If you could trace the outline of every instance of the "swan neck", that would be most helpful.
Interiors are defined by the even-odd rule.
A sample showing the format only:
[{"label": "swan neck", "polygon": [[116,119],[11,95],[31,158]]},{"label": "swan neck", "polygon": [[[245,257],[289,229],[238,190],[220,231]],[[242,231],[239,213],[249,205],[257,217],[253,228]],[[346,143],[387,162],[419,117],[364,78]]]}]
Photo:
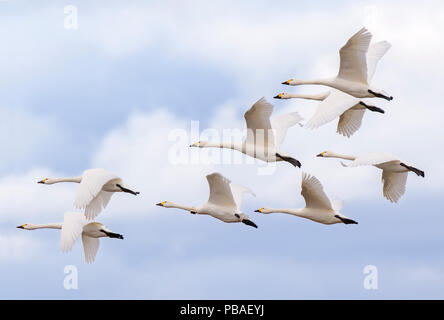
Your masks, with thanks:
[{"label": "swan neck", "polygon": [[321,101],[325,99],[329,94],[329,92],[325,92],[327,93],[311,94],[297,94],[289,93],[288,95],[292,98],[297,98],[304,99]]},{"label": "swan neck", "polygon": [[44,184],[52,184],[64,182],[69,182],[80,183],[82,178],[83,177],[80,176],[76,177],[72,177],[60,178],[48,179],[48,181]]},{"label": "swan neck", "polygon": [[47,224],[43,224],[33,225],[28,227],[29,230],[42,229],[62,229],[62,223],[51,223]]},{"label": "swan neck", "polygon": [[306,80],[302,80],[301,79],[300,84],[315,85],[326,85],[328,86],[332,84],[332,80],[328,78],[326,79],[318,79]]},{"label": "swan neck", "polygon": [[237,142],[207,142],[205,146],[206,147],[212,147],[229,149],[240,150],[242,149],[241,144]]},{"label": "swan neck", "polygon": [[297,216],[304,216],[303,212],[301,211],[304,209],[287,209],[283,208],[285,209],[269,209],[267,210],[271,213],[282,213],[289,214]]},{"label": "swan neck", "polygon": [[341,154],[335,153],[332,155],[330,155],[330,157],[343,159],[348,160],[354,161],[357,158],[354,156]]},{"label": "swan neck", "polygon": [[180,209],[191,212],[191,211],[195,212],[197,210],[193,207],[191,206],[183,205],[174,203],[167,206],[170,208],[175,208]]}]

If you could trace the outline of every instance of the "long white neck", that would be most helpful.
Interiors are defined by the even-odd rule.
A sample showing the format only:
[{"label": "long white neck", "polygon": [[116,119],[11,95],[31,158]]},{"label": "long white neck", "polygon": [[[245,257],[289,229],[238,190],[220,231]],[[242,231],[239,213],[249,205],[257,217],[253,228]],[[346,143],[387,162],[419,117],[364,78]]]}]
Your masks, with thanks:
[{"label": "long white neck", "polygon": [[180,209],[191,212],[196,212],[196,208],[191,206],[183,205],[170,202],[169,201],[167,208],[175,208]]},{"label": "long white neck", "polygon": [[242,151],[242,143],[236,142],[208,142],[208,141],[204,143],[201,147],[212,147],[221,148],[232,149],[240,151]]},{"label": "long white neck", "polygon": [[334,78],[325,78],[321,79],[303,80],[295,80],[294,84],[292,85],[321,85],[332,86]]},{"label": "long white neck", "polygon": [[329,157],[334,158],[338,158],[347,160],[351,160],[352,161],[356,159],[356,156],[346,155],[341,154],[332,152],[329,152],[328,158]]},{"label": "long white neck", "polygon": [[328,97],[328,94],[329,96],[330,92],[323,92],[325,93],[311,94],[301,94],[287,93],[287,96],[290,98],[299,98],[304,99],[321,101]]},{"label": "long white neck", "polygon": [[76,177],[72,177],[62,178],[51,178],[46,181],[45,184],[53,184],[63,182],[69,182],[80,183],[82,179],[82,177],[80,176]]},{"label": "long white neck", "polygon": [[281,213],[288,214],[301,217],[306,217],[305,210],[303,209],[288,209],[282,208],[284,209],[278,209],[266,208],[264,211],[264,213]]},{"label": "long white neck", "polygon": [[62,223],[50,223],[46,224],[40,224],[36,225],[32,224],[33,225],[29,224],[26,228],[27,230],[44,229],[61,229],[62,227]]}]

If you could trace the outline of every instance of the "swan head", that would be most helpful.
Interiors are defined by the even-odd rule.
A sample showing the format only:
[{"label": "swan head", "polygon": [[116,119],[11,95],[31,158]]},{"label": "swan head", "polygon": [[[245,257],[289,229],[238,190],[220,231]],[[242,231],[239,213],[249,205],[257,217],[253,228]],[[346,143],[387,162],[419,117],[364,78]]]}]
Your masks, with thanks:
[{"label": "swan head", "polygon": [[155,205],[165,207],[169,207],[170,203],[168,201],[165,201],[158,203]]},{"label": "swan head", "polygon": [[34,225],[30,224],[25,224],[15,227],[17,228],[27,230],[32,230],[34,229]]},{"label": "swan head", "polygon": [[56,182],[55,179],[47,178],[44,179],[37,182],[37,183],[41,184],[45,184],[49,185],[50,184],[54,184]]},{"label": "swan head", "polygon": [[322,152],[319,154],[315,156],[319,157],[324,157],[326,158],[335,156],[335,153],[331,151],[326,151]]},{"label": "swan head", "polygon": [[299,85],[304,83],[301,80],[292,78],[290,79],[281,83],[284,85],[289,85],[294,86]]},{"label": "swan head", "polygon": [[199,141],[195,142],[196,143],[190,145],[190,147],[204,147],[208,144],[207,143],[206,141]]},{"label": "swan head", "polygon": [[273,97],[276,99],[289,99],[291,98],[289,93],[285,92],[281,92],[283,93],[279,93],[279,94]]},{"label": "swan head", "polygon": [[271,209],[264,207],[262,208],[261,208],[257,210],[253,211],[256,212],[266,214],[272,213]]}]

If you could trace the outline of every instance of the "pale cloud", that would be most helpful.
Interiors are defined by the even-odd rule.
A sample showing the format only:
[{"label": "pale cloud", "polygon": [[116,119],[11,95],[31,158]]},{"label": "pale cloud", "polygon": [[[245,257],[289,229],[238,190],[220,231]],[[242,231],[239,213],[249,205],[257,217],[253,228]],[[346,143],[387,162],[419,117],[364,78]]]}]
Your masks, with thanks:
[{"label": "pale cloud", "polygon": [[36,256],[43,247],[43,243],[37,238],[30,236],[32,235],[18,234],[14,234],[13,231],[2,231],[0,234],[0,263],[22,263],[31,259]]}]

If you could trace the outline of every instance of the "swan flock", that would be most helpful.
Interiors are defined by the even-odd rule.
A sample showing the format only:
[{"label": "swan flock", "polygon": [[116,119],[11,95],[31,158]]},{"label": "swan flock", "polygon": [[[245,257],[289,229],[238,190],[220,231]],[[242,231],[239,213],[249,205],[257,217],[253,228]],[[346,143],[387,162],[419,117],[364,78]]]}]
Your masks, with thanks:
[{"label": "swan flock", "polygon": [[[296,111],[271,118],[274,106],[263,98],[257,100],[244,114],[247,130],[245,140],[241,142],[224,142],[197,141],[191,144],[191,148],[222,148],[234,150],[254,158],[267,162],[287,162],[298,169],[303,166],[296,154],[287,153],[280,149],[288,130],[297,124],[302,127],[312,130],[338,118],[337,133],[349,138],[360,128],[366,111],[384,114],[384,110],[374,104],[373,100],[382,99],[390,101],[394,98],[384,91],[370,84],[378,63],[391,47],[387,40],[371,44],[372,35],[366,28],[362,28],[350,38],[339,51],[340,62],[338,74],[330,78],[308,80],[290,79],[281,83],[288,86],[313,85],[327,86],[331,90],[313,94],[299,94],[282,92],[273,97],[277,99],[306,99],[318,101],[318,105],[312,117],[303,125],[301,117]],[[69,252],[77,240],[81,236],[85,259],[88,264],[94,262],[99,246],[99,238],[125,239],[122,235],[114,232],[104,225],[94,220],[108,205],[113,193],[127,193],[129,198],[140,194],[124,182],[120,177],[101,168],[87,169],[79,176],[63,178],[45,178],[37,182],[43,185],[49,185],[66,182],[79,184],[72,206],[82,212],[65,212],[63,222],[42,224],[22,224],[16,228],[25,230],[48,229],[60,229],[60,247],[62,252]],[[245,194],[255,195],[249,188],[235,184],[220,173],[216,172],[206,176],[209,187],[209,197],[206,203],[199,206],[181,204],[168,200],[157,203],[158,206],[186,211],[194,215],[208,215],[226,223],[241,223],[254,228],[259,228],[252,217],[241,211],[242,200]],[[345,167],[372,166],[382,170],[382,194],[389,201],[395,203],[405,194],[408,173],[412,172],[419,177],[425,177],[425,172],[391,154],[380,152],[372,152],[362,155],[348,155],[325,150],[316,157],[341,159],[341,165]],[[305,201],[305,207],[299,209],[262,207],[254,211],[261,214],[282,213],[304,218],[324,225],[338,224],[355,224],[359,223],[341,213],[343,201],[336,199],[329,199],[319,179],[310,173],[302,172],[301,194]]]}]

